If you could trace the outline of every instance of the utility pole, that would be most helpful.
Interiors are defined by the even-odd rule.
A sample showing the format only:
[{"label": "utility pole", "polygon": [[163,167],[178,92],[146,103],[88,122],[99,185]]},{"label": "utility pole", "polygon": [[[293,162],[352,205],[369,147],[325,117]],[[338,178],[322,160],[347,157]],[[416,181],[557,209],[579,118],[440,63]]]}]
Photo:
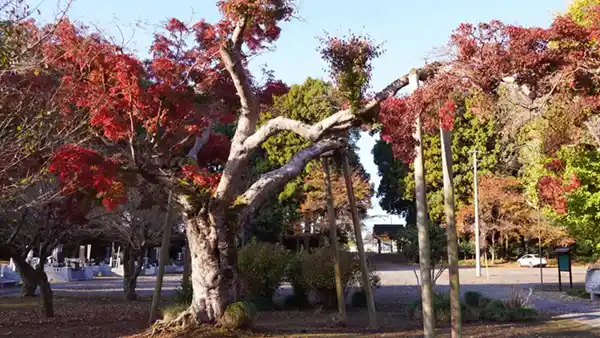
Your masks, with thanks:
[{"label": "utility pole", "polygon": [[541,215],[539,205],[538,203],[537,209],[537,213],[538,233],[538,242],[540,261],[540,265],[539,263],[540,269],[540,280],[542,287],[544,283],[543,281],[543,277],[542,254],[542,238],[541,219]]},{"label": "utility pole", "polygon": [[477,164],[477,150],[473,150],[473,161],[474,183],[474,204],[475,226],[475,236],[476,248],[475,252],[476,256],[476,276],[481,277],[480,247],[480,242],[479,219],[479,214],[478,191],[478,187]]}]

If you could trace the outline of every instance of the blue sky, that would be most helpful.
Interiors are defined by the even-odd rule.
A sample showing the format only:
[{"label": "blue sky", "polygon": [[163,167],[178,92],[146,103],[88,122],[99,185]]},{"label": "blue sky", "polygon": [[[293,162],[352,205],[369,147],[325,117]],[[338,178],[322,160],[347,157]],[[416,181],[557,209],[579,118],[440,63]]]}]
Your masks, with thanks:
[{"label": "blue sky", "polygon": [[[307,76],[326,78],[325,65],[317,53],[318,38],[326,31],[332,34],[343,34],[351,30],[356,33],[368,34],[378,42],[383,42],[386,52],[374,62],[372,81],[373,89],[377,90],[414,67],[419,67],[434,48],[445,44],[451,31],[464,21],[474,23],[498,19],[506,23],[528,26],[547,26],[555,13],[564,11],[568,0],[422,0],[418,1],[396,0],[297,0],[300,18],[284,25],[282,34],[275,51],[261,55],[252,61],[251,67],[256,70],[263,64],[274,70],[277,77],[290,84],[303,82]],[[140,54],[145,56],[152,39],[152,32],[170,17],[176,17],[185,22],[192,22],[202,18],[214,23],[220,17],[213,0],[102,0],[75,0],[69,12],[69,18],[97,27],[120,42],[123,36],[125,41],[132,39],[128,47]],[[359,142],[361,160],[376,185],[379,180],[376,167],[373,162],[371,150],[376,140],[365,134]],[[39,6],[41,15],[34,16],[41,21],[46,21],[54,17],[57,6],[62,7],[66,1],[43,0]],[[400,222],[397,217],[366,220],[368,228],[375,222]],[[374,198],[371,215],[385,215]],[[32,0],[30,4],[38,4],[40,0]]]}]

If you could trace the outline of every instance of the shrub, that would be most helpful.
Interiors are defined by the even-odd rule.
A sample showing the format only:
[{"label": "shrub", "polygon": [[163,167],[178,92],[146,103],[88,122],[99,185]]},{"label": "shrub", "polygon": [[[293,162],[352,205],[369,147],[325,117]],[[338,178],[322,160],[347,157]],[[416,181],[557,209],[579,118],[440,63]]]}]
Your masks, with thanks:
[{"label": "shrub", "polygon": [[185,305],[189,305],[192,303],[193,295],[193,289],[191,281],[189,281],[186,283],[182,280],[180,284],[180,287],[175,290],[174,291],[173,300],[178,304]]},{"label": "shrub", "polygon": [[290,307],[305,308],[309,306],[308,295],[308,291],[304,281],[302,272],[303,252],[299,252],[291,256],[286,273],[286,279],[292,285],[293,294],[285,298],[285,305]]},{"label": "shrub", "polygon": [[484,309],[482,313],[482,319],[486,320],[499,321],[507,321],[507,313],[506,308],[503,301],[497,300],[493,300],[487,304]]},{"label": "shrub", "polygon": [[253,241],[239,251],[238,256],[238,270],[241,282],[242,292],[246,297],[255,300],[259,303],[263,301],[270,303],[274,294],[281,284],[283,280],[289,260],[289,254],[283,247],[277,244],[263,243]]},{"label": "shrub", "polygon": [[219,325],[224,328],[233,330],[240,329],[251,328],[253,324],[256,313],[256,309],[251,303],[247,302],[235,302],[228,306],[225,311],[222,317],[219,321]]},{"label": "shrub", "polygon": [[506,307],[511,308],[521,308],[526,306],[533,291],[531,288],[526,296],[519,287],[513,286],[511,289],[510,295],[506,301],[504,301]]},{"label": "shrub", "polygon": [[367,301],[366,292],[362,289],[353,294],[352,296],[351,303],[353,307],[359,308],[363,308],[367,307]]},{"label": "shrub", "polygon": [[464,300],[467,305],[475,307],[478,307],[479,303],[479,301],[482,296],[480,293],[476,292],[469,291],[464,294]]},{"label": "shrub", "polygon": [[[337,297],[335,281],[335,276],[332,257],[333,255],[331,248],[320,248],[308,254],[303,254],[301,267],[302,275],[302,282],[308,290],[315,292],[322,304],[327,307],[335,307],[337,304]],[[342,286],[343,286],[345,296],[350,286],[360,286],[360,262],[357,254],[345,251],[340,251],[340,265]],[[377,286],[380,280],[376,272],[371,270],[370,279],[373,286]]]},{"label": "shrub", "polygon": [[[437,322],[449,322],[451,318],[450,300],[450,296],[447,294],[439,293],[435,293],[433,297],[434,317]],[[407,307],[408,316],[413,319],[422,319],[422,302],[421,297],[409,303]]]},{"label": "shrub", "polygon": [[505,302],[498,300],[493,300],[486,305],[482,312],[482,319],[499,322],[514,322],[531,320],[536,318],[537,314],[535,310],[531,308],[523,306],[511,307],[514,304],[508,304]]}]

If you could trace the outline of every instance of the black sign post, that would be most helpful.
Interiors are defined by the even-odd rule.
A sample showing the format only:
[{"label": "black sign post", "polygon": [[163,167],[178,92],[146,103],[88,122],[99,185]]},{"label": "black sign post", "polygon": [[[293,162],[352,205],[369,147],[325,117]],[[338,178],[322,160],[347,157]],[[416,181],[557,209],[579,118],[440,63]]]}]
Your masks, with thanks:
[{"label": "black sign post", "polygon": [[573,288],[572,280],[571,257],[569,248],[559,248],[554,251],[557,256],[558,266],[559,287],[559,291],[562,291],[562,285],[561,272],[569,272],[569,276],[570,288]]}]

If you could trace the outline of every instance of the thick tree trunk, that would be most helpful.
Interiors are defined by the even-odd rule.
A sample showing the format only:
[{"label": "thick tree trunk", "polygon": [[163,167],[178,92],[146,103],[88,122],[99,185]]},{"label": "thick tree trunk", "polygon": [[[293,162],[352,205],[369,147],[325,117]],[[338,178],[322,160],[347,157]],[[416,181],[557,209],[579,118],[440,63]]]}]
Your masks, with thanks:
[{"label": "thick tree trunk", "polygon": [[451,132],[440,127],[443,170],[444,200],[444,207],[446,222],[447,245],[448,257],[448,264],[450,287],[451,309],[451,334],[453,338],[462,337],[462,328],[459,275],[458,259],[458,241],[456,228],[455,205],[453,186],[453,167],[451,144]]},{"label": "thick tree trunk", "polygon": [[193,290],[193,296],[192,303],[188,311],[197,323],[216,323],[222,316],[227,306],[237,300],[237,288],[236,251],[235,240],[236,232],[227,226],[225,215],[216,213],[209,216],[204,209],[200,214],[193,215],[186,209],[186,227],[191,257],[192,268],[191,279]]}]

